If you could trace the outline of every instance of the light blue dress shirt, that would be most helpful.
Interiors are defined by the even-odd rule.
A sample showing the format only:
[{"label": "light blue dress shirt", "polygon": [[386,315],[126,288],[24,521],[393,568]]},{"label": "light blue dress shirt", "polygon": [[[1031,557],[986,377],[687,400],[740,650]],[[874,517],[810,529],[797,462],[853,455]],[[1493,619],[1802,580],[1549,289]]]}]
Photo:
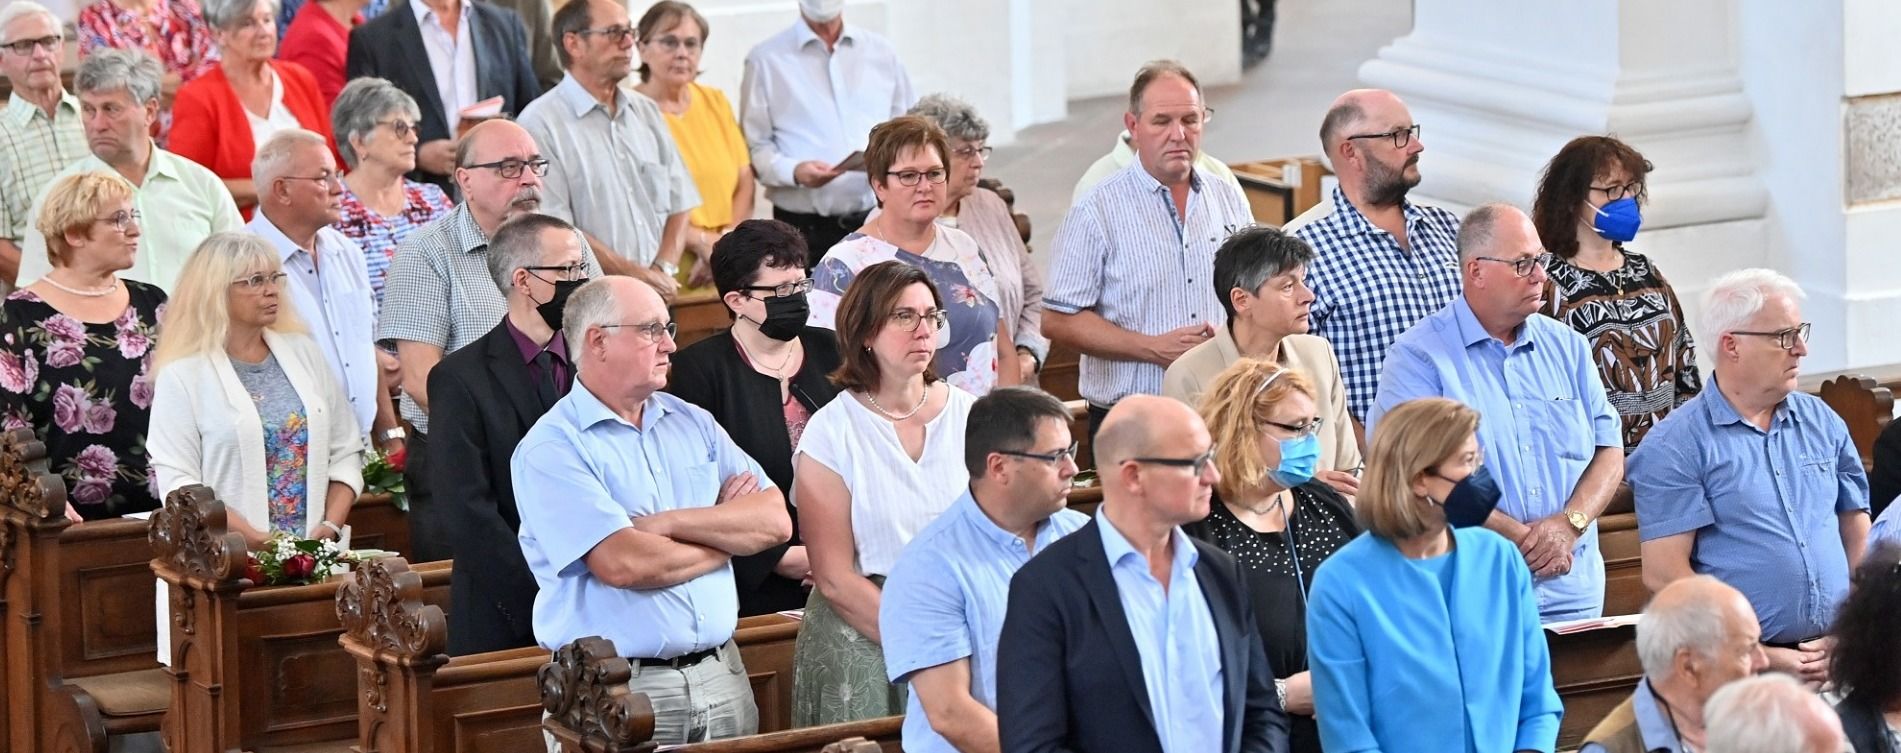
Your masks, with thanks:
[{"label": "light blue dress shirt", "polygon": [[764,489],[773,485],[761,467],[738,447],[708,412],[665,392],[655,392],[644,404],[641,427],[625,422],[580,383],[543,416],[523,439],[512,456],[513,484],[520,516],[519,543],[540,588],[532,615],[537,642],[549,651],[585,636],[608,637],[624,657],[669,658],[720,646],[733,637],[739,609],[731,564],[680,584],[658,589],[620,589],[599,582],[587,567],[585,557],[601,540],[630,525],[630,518],[715,504],[723,480],[750,471]]},{"label": "light blue dress shirt", "polygon": [[1099,530],[1123,611],[1138,651],[1156,732],[1165,753],[1199,753],[1222,750],[1225,713],[1220,645],[1208,603],[1194,572],[1200,554],[1189,537],[1177,527],[1171,531],[1174,552],[1167,589],[1152,576],[1148,562],[1106,516]]},{"label": "light blue dress shirt", "polygon": [[[1007,605],[1010,580],[1031,556],[1021,539],[992,522],[968,490],[905,547],[884,585],[879,617],[887,673],[892,683],[907,682],[912,673],[967,658],[970,662],[972,698],[994,710],[996,706],[996,649]],[[956,753],[956,748],[932,729],[917,693],[909,694],[902,741],[906,753]],[[1065,508],[1038,526],[1034,546],[1035,553],[1086,524],[1088,516]]]},{"label": "light blue dress shirt", "polygon": [[1868,547],[1871,549],[1878,544],[1885,542],[1901,545],[1901,505],[1890,504],[1873,523],[1868,540]]},{"label": "light blue dress shirt", "polygon": [[[1477,436],[1485,459],[1503,493],[1498,510],[1525,524],[1561,512],[1598,448],[1623,446],[1620,419],[1606,397],[1588,341],[1566,325],[1541,315],[1532,315],[1519,329],[1510,347],[1485,332],[1462,295],[1400,336],[1385,359],[1376,399],[1365,420],[1366,436],[1373,437],[1382,415],[1410,399],[1437,396],[1459,400],[1482,414]],[[1604,598],[1604,565],[1595,521],[1575,545],[1570,573],[1536,580],[1539,610],[1545,622],[1600,616]]]},{"label": "light blue dress shirt", "polygon": [[351,406],[360,433],[369,433],[377,410],[379,366],[373,349],[376,307],[364,253],[358,245],[333,227],[322,227],[315,236],[316,258],[288,238],[261,210],[244,229],[268,241],[278,252],[289,283],[286,287],[296,313],[321,348]]},{"label": "light blue dress shirt", "polygon": [[1839,529],[1839,513],[1868,509],[1868,483],[1858,452],[1842,420],[1816,396],[1793,392],[1776,408],[1768,432],[1741,417],[1723,395],[1713,374],[1704,390],[1656,425],[1630,457],[1628,473],[1643,542],[1694,531],[1690,563],[1695,572],[1713,575],[1741,591],[1755,608],[1765,642],[1792,643],[1826,635],[1849,585],[1849,568]]}]

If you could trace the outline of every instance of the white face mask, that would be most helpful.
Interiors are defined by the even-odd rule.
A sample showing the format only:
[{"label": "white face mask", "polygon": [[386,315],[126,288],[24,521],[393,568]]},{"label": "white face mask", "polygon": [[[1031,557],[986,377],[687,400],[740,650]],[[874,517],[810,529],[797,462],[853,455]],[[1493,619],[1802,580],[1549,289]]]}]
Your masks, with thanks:
[{"label": "white face mask", "polygon": [[845,0],[799,0],[800,13],[807,19],[820,23],[828,23],[839,17],[842,13]]}]

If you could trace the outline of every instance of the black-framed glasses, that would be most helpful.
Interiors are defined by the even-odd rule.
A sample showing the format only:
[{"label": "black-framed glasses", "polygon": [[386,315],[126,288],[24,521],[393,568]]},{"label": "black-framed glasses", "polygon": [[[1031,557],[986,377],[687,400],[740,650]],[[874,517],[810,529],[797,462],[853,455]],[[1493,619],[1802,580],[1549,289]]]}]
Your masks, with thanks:
[{"label": "black-framed glasses", "polygon": [[927,171],[907,171],[886,173],[887,178],[895,179],[901,185],[909,187],[917,186],[921,180],[926,180],[933,185],[946,183],[948,176],[947,170],[940,168]]},{"label": "black-framed glasses", "polygon": [[106,217],[94,219],[95,223],[103,223],[111,225],[120,232],[125,232],[132,226],[142,222],[142,213],[135,208],[130,210],[119,210]]},{"label": "black-framed glasses", "polygon": [[666,322],[630,323],[612,323],[598,325],[605,329],[621,328],[632,329],[650,342],[658,343],[663,333],[667,338],[672,339],[677,337],[678,327],[677,322]]},{"label": "black-framed glasses", "polygon": [[1316,435],[1324,423],[1322,417],[1314,417],[1303,424],[1288,424],[1264,419],[1260,420],[1262,424],[1274,427],[1292,433],[1296,439],[1311,435]]},{"label": "black-framed glasses", "polygon": [[633,27],[616,25],[607,27],[582,29],[572,32],[585,36],[600,35],[607,36],[616,43],[630,39],[635,38],[638,30]]},{"label": "black-framed glasses", "polygon": [[419,133],[420,123],[416,121],[394,120],[376,122],[376,125],[389,128],[392,134],[399,139],[407,138],[412,132]]},{"label": "black-framed glasses", "polygon": [[[588,272],[586,265],[582,262],[576,262],[566,265],[547,265],[525,266],[520,268],[533,274],[537,272],[553,272],[559,280],[565,281],[586,280]],[[538,279],[540,275],[535,275]]]},{"label": "black-framed glasses", "polygon": [[888,316],[891,325],[904,332],[915,332],[921,324],[928,320],[932,323],[934,329],[942,331],[948,324],[948,314],[942,310],[933,310],[922,313],[916,312],[909,309],[898,309]]},{"label": "black-framed glasses", "polygon": [[1552,257],[1549,251],[1532,257],[1523,257],[1515,259],[1510,259],[1482,256],[1475,256],[1474,259],[1509,265],[1514,276],[1521,278],[1528,277],[1535,268],[1542,268],[1548,265]]},{"label": "black-framed glasses", "polygon": [[1409,126],[1394,129],[1386,132],[1370,134],[1351,135],[1346,138],[1350,140],[1383,138],[1389,139],[1395,148],[1405,148],[1413,140],[1420,136],[1422,128],[1420,124],[1414,124]]},{"label": "black-framed glasses", "polygon": [[667,35],[654,39],[648,40],[648,44],[656,45],[667,52],[676,52],[683,47],[689,52],[698,52],[702,46],[702,40],[697,37],[687,37],[683,38],[672,35]]},{"label": "black-framed glasses", "polygon": [[990,158],[994,150],[993,147],[986,145],[971,145],[958,148],[952,151],[953,156],[964,159],[981,158],[986,159]]},{"label": "black-framed glasses", "polygon": [[1216,445],[1211,444],[1208,450],[1201,455],[1191,458],[1132,457],[1123,462],[1131,462],[1185,468],[1189,469],[1193,475],[1198,476],[1202,475],[1215,458]]},{"label": "black-framed glasses", "polygon": [[524,169],[532,171],[536,176],[545,176],[551,163],[545,158],[537,157],[529,160],[509,159],[486,163],[467,165],[463,169],[490,169],[496,171],[503,179],[518,179],[522,174]]},{"label": "black-framed glasses", "polygon": [[342,180],[341,175],[333,172],[326,171],[316,176],[279,176],[279,180],[294,180],[309,181],[323,185],[327,187],[331,185],[342,186]]},{"label": "black-framed glasses", "polygon": [[1812,327],[1811,323],[1805,322],[1796,326],[1772,332],[1752,331],[1733,331],[1728,334],[1743,335],[1775,338],[1776,344],[1786,351],[1793,352],[1798,344],[1806,344],[1810,338]]},{"label": "black-framed glasses", "polygon": [[276,272],[260,272],[233,280],[231,284],[245,290],[257,290],[266,286],[275,286],[288,276],[282,271]]},{"label": "black-framed glasses", "polygon": [[808,278],[780,284],[776,286],[746,286],[739,289],[750,292],[767,292],[773,294],[767,297],[784,297],[808,293],[814,288],[814,281]]},{"label": "black-framed glasses", "polygon": [[37,48],[44,47],[50,52],[57,52],[62,39],[60,35],[51,35],[43,37],[18,40],[0,46],[14,53],[23,57],[32,55]]},{"label": "black-framed glasses", "polygon": [[1634,180],[1624,184],[1607,186],[1591,185],[1590,190],[1605,194],[1610,201],[1615,201],[1627,198],[1638,198],[1644,193],[1644,183],[1640,180]]},{"label": "black-framed glasses", "polygon": [[1038,453],[1026,451],[1008,450],[997,450],[997,454],[1020,458],[1033,459],[1060,465],[1064,460],[1074,461],[1079,449],[1079,442],[1072,442],[1067,448],[1048,453]]}]

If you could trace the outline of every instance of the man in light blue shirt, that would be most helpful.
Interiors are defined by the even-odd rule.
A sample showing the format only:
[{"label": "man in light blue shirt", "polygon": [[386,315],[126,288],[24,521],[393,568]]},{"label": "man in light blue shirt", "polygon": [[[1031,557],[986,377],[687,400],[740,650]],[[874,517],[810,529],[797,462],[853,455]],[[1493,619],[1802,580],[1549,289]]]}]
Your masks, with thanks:
[{"label": "man in light blue shirt", "polygon": [[1604,565],[1595,525],[1623,477],[1624,461],[1619,419],[1607,398],[1587,341],[1568,326],[1536,314],[1542,305],[1548,257],[1528,216],[1508,204],[1486,204],[1461,221],[1458,242],[1464,294],[1402,334],[1385,358],[1374,403],[1366,416],[1366,433],[1370,442],[1384,413],[1411,399],[1436,395],[1462,401],[1482,414],[1478,435],[1484,458],[1504,496],[1484,525],[1517,544],[1533,573],[1541,618],[1547,622],[1600,616],[1604,599]]},{"label": "man in light blue shirt", "polygon": [[1713,374],[1704,391],[1659,421],[1630,458],[1630,477],[1640,528],[1643,579],[1651,591],[1691,574],[1712,574],[1743,592],[1756,610],[1771,668],[1817,684],[1827,679],[1829,641],[1825,639],[1864,549],[1869,530],[1867,479],[1857,450],[1842,419],[1817,397],[1796,390],[1810,328],[1801,318],[1801,289],[1785,276],[1767,269],[1744,269],[1724,275],[1711,285],[1700,308],[1700,339],[1713,359]]},{"label": "man in light blue shirt", "polygon": [[1066,508],[1070,481],[1077,471],[1067,409],[1051,395],[1031,387],[1005,387],[990,392],[971,406],[965,433],[965,461],[972,478],[968,491],[906,546],[884,585],[879,617],[886,666],[891,682],[911,685],[902,740],[907,753],[947,753],[999,750],[996,716],[996,647],[1006,608],[1010,579],[1031,556],[1089,522],[1086,515]]},{"label": "man in light blue shirt", "polygon": [[610,276],[588,282],[571,295],[563,311],[564,334],[578,383],[525,436],[512,456],[513,486],[521,519],[519,544],[540,588],[532,617],[538,644],[552,650],[585,636],[605,636],[634,667],[629,689],[649,695],[656,712],[656,742],[675,744],[754,734],[758,711],[733,636],[739,612],[730,557],[756,553],[788,539],[791,529],[781,493],[707,412],[663,392],[675,329],[657,292],[628,277]]}]

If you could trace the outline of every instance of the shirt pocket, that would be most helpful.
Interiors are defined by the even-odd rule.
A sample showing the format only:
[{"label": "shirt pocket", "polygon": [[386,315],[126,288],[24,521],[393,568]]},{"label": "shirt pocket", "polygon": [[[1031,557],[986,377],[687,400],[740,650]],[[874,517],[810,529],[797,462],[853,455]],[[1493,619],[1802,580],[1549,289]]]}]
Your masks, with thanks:
[{"label": "shirt pocket", "polygon": [[1595,433],[1581,399],[1575,395],[1560,394],[1549,398],[1538,399],[1530,417],[1533,422],[1532,430],[1539,441],[1540,449],[1554,453],[1564,460],[1583,461],[1592,454]]},{"label": "shirt pocket", "polygon": [[661,502],[658,507],[662,509],[678,509],[711,506],[717,499],[719,478],[716,463],[710,460],[700,463],[678,467],[669,474],[672,498]]}]

